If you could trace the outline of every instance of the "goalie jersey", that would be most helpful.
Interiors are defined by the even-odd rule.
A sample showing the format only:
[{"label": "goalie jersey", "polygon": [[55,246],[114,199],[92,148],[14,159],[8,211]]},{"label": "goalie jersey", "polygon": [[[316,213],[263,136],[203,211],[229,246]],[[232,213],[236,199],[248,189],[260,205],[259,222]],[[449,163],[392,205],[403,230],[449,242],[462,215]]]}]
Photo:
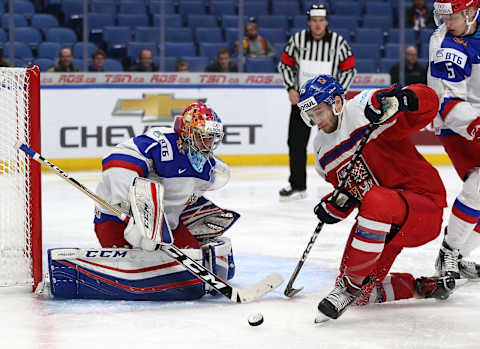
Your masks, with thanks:
[{"label": "goalie jersey", "polygon": [[[379,185],[387,188],[407,190],[429,197],[440,207],[446,207],[444,186],[436,169],[427,162],[417,150],[409,136],[430,123],[435,116],[438,105],[437,98],[433,90],[427,89],[425,85],[409,85],[419,98],[419,110],[411,112],[398,112],[392,119],[377,127],[371,134],[361,154],[358,158],[345,184],[345,188],[355,197],[360,200],[373,185]],[[346,101],[336,130],[329,134],[319,129],[314,141],[315,167],[318,173],[336,188],[340,179],[369,125],[369,121],[364,115],[365,107],[375,90],[365,90],[350,100]]]},{"label": "goalie jersey", "polygon": [[480,115],[480,30],[471,36],[456,37],[449,33],[443,23],[430,38],[429,53],[429,64],[428,85],[436,91],[440,100],[440,110],[434,121],[435,130],[437,135],[444,136],[456,133],[471,141],[474,137],[467,132],[468,125]]},{"label": "goalie jersey", "polygon": [[[114,150],[105,157],[102,162],[103,177],[97,188],[97,194],[111,203],[118,206],[128,213],[128,195],[129,189],[135,177],[145,177],[163,184],[164,190],[164,204],[166,217],[172,232],[179,224],[179,218],[184,208],[194,203],[202,196],[205,191],[217,189],[225,185],[229,177],[229,171],[227,165],[218,158],[212,157],[205,164],[201,173],[194,170],[185,154],[182,142],[172,128],[157,127],[151,129],[144,134],[133,138],[116,146]],[[96,210],[95,223],[100,223],[106,220],[120,221],[103,207],[97,206]]]}]

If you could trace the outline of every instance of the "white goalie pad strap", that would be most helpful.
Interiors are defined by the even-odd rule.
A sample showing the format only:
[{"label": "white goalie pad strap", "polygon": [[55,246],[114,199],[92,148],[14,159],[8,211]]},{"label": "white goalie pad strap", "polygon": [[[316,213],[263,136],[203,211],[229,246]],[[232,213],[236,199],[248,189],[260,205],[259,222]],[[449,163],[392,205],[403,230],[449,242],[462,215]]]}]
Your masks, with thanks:
[{"label": "white goalie pad strap", "polygon": [[160,183],[141,177],[137,177],[131,187],[129,193],[130,207],[133,214],[135,228],[140,232],[141,236],[158,244],[171,244],[173,240],[172,234],[164,213],[163,202],[164,191],[163,187]]}]

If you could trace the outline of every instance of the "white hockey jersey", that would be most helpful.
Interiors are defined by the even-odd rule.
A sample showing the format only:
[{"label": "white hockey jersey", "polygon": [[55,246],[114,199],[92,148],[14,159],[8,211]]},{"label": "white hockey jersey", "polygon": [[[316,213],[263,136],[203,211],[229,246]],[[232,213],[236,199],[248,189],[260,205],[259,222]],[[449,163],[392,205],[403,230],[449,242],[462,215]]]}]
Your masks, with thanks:
[{"label": "white hockey jersey", "polygon": [[[444,24],[433,33],[430,39],[429,50],[429,62],[428,85],[436,91],[440,100],[440,110],[434,121],[434,125],[437,135],[459,134],[469,140],[473,139],[472,135],[468,134],[467,129],[468,125],[480,115],[480,34],[479,30],[473,35],[461,37],[454,37],[447,30]],[[480,29],[480,23],[476,22]]]},{"label": "white hockey jersey", "polygon": [[[226,164],[215,156],[206,162],[201,173],[195,171],[185,153],[182,142],[172,128],[157,127],[151,129],[144,134],[133,138],[116,146],[114,150],[105,157],[102,162],[103,177],[97,188],[97,194],[113,204],[123,208],[128,200],[129,189],[135,177],[144,177],[160,182],[164,187],[164,205],[168,223],[171,229],[175,230],[179,223],[179,217],[185,207],[193,203],[202,196],[205,191],[218,189],[227,183],[229,176],[229,170]],[[111,212],[102,207],[97,206],[96,223],[108,219],[114,219]]]}]

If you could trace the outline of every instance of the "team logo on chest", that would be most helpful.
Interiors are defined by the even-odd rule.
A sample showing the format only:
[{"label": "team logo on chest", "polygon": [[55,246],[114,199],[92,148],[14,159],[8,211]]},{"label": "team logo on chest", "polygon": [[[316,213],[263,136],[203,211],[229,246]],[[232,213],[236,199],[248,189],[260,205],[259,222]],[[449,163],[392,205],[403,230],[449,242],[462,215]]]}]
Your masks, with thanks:
[{"label": "team logo on chest", "polygon": [[[378,181],[376,180],[371,171],[368,167],[361,154],[356,160],[350,172],[349,176],[345,179],[344,188],[353,196],[359,200],[362,200],[366,193],[371,189],[373,185],[378,185]],[[337,170],[337,177],[339,181],[345,176],[345,172],[348,164],[348,162],[341,167]]]}]

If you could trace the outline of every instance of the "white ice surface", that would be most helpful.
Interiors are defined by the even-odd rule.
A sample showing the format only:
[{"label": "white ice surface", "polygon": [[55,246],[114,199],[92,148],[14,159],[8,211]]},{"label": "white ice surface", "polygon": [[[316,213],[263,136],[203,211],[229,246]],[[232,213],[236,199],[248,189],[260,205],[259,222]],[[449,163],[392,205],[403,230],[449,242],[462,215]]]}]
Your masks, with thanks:
[{"label": "white ice surface", "polygon": [[[26,288],[0,288],[0,348],[130,348],[274,348],[479,348],[480,284],[470,283],[460,288],[447,301],[425,300],[413,300],[363,307],[352,307],[338,320],[319,326],[313,324],[317,304],[332,288],[344,246],[353,218],[344,222],[324,227],[294,286],[305,286],[304,290],[292,299],[284,298],[283,293],[286,282],[277,290],[257,302],[246,304],[231,304],[223,298],[205,297],[199,301],[185,302],[148,302],[56,300],[35,296]],[[287,203],[278,203],[277,192],[286,182],[288,172],[286,167],[235,167],[231,182],[224,188],[207,196],[220,206],[238,211],[243,216],[227,234],[232,240],[237,265],[236,276],[232,281],[235,286],[244,287],[272,272],[278,272],[288,280],[317,223],[312,211],[317,200],[331,189],[309,168],[308,172],[309,180],[308,199]],[[61,247],[98,247],[92,228],[93,204],[90,199],[53,174],[44,174],[43,179],[43,210],[44,248]],[[417,276],[434,274],[433,264],[442,239],[439,238],[423,247],[403,250],[391,271],[412,273]],[[439,170],[446,184],[449,205],[462,185],[451,167],[441,167]],[[76,179],[93,190],[99,177],[97,173],[72,173]],[[260,327],[250,327],[247,322],[248,314],[262,312],[266,321]],[[472,256],[480,260],[480,250]]]}]

